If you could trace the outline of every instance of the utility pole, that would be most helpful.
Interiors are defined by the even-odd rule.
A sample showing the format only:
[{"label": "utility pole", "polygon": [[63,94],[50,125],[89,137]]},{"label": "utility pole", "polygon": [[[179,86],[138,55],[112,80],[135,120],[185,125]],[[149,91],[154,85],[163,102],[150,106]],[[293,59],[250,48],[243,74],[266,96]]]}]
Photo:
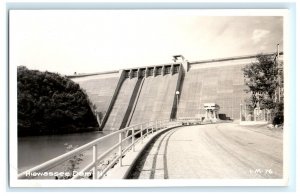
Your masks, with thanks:
[{"label": "utility pole", "polygon": [[179,96],[180,92],[178,91],[175,92],[176,96],[176,102],[177,100],[176,105],[176,119],[177,117],[178,110],[179,102]]},{"label": "utility pole", "polygon": [[281,92],[281,85],[280,87],[281,83],[280,85],[281,81],[280,74],[279,65],[280,67],[279,58],[279,44],[277,44],[277,56],[276,61],[278,72],[278,85],[279,83],[278,88],[278,102],[280,102]]},{"label": "utility pole", "polygon": [[276,93],[278,97],[277,101],[278,100],[279,103],[281,101],[281,97],[283,92],[282,93],[283,88],[282,83],[283,78],[282,76],[283,72],[283,68],[280,63],[279,56],[280,55],[279,48],[279,44],[277,44],[277,48],[276,61],[277,71],[278,71],[277,75],[278,89],[277,88]]}]

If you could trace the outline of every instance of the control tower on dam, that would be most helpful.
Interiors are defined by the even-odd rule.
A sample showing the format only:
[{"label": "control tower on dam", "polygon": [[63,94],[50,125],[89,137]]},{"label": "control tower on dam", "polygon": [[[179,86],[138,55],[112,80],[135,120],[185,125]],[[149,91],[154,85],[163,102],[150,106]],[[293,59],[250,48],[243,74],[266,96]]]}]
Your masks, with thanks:
[{"label": "control tower on dam", "polygon": [[[166,64],[133,68],[108,72],[88,74],[80,74],[69,76],[74,82],[78,83],[88,96],[95,114],[97,117],[100,129],[114,131],[124,127],[148,121],[162,119],[189,118],[203,118],[205,114],[204,103],[216,103],[219,107],[219,115],[220,119],[225,118],[236,119],[240,119],[240,107],[244,102],[248,95],[245,91],[246,87],[242,68],[251,63],[256,61],[256,55],[252,55],[201,61],[186,61],[182,55],[177,55],[173,58],[174,62]],[[264,54],[275,57],[276,53]],[[279,60],[284,55],[281,51]]]}]

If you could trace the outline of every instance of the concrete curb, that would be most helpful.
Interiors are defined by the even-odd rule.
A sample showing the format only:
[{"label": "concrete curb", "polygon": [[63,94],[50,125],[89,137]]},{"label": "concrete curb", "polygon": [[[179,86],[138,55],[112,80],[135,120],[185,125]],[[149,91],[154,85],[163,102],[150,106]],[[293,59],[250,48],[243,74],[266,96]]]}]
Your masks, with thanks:
[{"label": "concrete curb", "polygon": [[133,167],[138,159],[144,151],[155,138],[161,134],[172,129],[179,127],[183,126],[182,125],[178,125],[176,126],[175,126],[163,129],[144,139],[142,143],[141,139],[135,146],[135,151],[129,150],[126,154],[122,160],[122,165],[121,167],[117,164],[114,168],[110,169],[107,173],[102,179],[126,179],[130,173]]}]

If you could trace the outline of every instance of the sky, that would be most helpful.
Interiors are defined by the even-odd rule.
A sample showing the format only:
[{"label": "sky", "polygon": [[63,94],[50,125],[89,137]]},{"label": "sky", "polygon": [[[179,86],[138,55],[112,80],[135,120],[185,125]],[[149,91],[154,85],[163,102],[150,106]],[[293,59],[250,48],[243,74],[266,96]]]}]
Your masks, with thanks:
[{"label": "sky", "polygon": [[283,47],[283,16],[219,16],[205,15],[199,11],[123,11],[85,10],[14,10],[9,12],[9,58],[10,66],[24,65],[30,69],[55,72],[65,75],[76,73],[89,73],[116,70],[133,67],[171,63],[173,55],[182,54],[188,61],[194,61],[263,53],[276,52],[276,44],[280,43],[280,51]]}]

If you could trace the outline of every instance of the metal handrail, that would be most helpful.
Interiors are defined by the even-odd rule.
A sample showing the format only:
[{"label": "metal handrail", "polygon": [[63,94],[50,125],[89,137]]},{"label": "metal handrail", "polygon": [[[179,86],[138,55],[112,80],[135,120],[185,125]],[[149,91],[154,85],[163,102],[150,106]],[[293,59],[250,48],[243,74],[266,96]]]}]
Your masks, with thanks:
[{"label": "metal handrail", "polygon": [[[170,121],[169,119],[163,120],[151,121],[130,126],[117,131],[103,137],[97,139],[66,153],[52,159],[30,169],[25,171],[18,175],[18,179],[23,179],[34,178],[30,175],[27,175],[34,172],[46,172],[53,168],[54,168],[69,160],[73,157],[80,154],[85,151],[90,150],[92,147],[93,153],[93,161],[86,166],[79,172],[76,175],[72,176],[72,179],[77,179],[81,177],[80,174],[92,170],[93,179],[97,179],[103,177],[109,169],[113,166],[118,162],[121,167],[122,165],[122,158],[125,153],[130,149],[135,150],[135,145],[140,141],[141,141],[151,133],[152,134],[163,128],[178,125],[179,121]],[[107,139],[119,134],[119,141],[107,150],[98,156],[97,145]],[[118,148],[118,155],[99,173],[97,168],[100,162],[104,160],[104,158],[116,150]],[[129,140],[131,137],[131,144],[130,144],[124,148],[123,144],[125,140]],[[140,133],[140,138],[136,139],[135,136]],[[129,131],[131,131],[131,135],[127,136]],[[125,134],[125,139],[121,136]]]}]

